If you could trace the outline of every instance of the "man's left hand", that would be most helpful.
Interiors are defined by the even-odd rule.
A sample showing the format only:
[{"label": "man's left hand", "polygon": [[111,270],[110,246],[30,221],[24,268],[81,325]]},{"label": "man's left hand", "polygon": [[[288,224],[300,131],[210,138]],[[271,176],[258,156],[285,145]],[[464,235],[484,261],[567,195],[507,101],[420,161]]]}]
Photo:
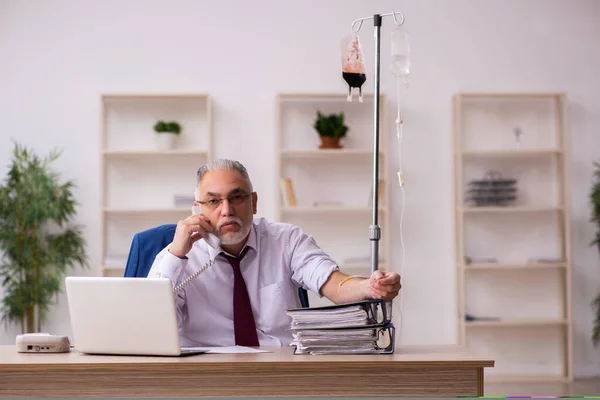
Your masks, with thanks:
[{"label": "man's left hand", "polygon": [[393,272],[387,272],[376,270],[371,276],[369,280],[369,293],[371,298],[381,299],[387,301],[392,301],[398,294],[401,288],[400,275]]}]

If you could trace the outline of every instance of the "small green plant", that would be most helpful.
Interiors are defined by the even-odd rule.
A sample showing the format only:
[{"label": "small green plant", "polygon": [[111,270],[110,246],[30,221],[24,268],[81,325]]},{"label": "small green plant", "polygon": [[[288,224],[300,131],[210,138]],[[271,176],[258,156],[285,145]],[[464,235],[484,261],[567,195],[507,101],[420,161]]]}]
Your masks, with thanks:
[{"label": "small green plant", "polygon": [[76,214],[76,203],[72,192],[74,185],[71,181],[60,182],[58,174],[50,169],[50,164],[59,157],[60,152],[54,151],[44,159],[40,158],[25,147],[15,145],[12,161],[5,179],[0,185],[0,264],[0,282],[4,290],[4,295],[0,304],[1,319],[6,323],[20,323],[22,333],[39,332],[46,318],[50,305],[61,290],[63,279],[67,269],[78,265],[89,267],[85,247],[85,242],[81,227],[71,223]]},{"label": "small green plant", "polygon": [[315,129],[321,137],[341,138],[345,137],[347,133],[349,128],[344,124],[345,116],[343,112],[341,112],[338,114],[323,115],[319,110],[317,113],[317,118],[314,124]]},{"label": "small green plant", "polygon": [[[597,230],[594,239],[591,243],[592,246],[597,246],[600,253],[600,163],[594,162],[596,169],[594,173],[594,177],[591,190],[590,189],[589,197],[592,209],[592,215],[591,220],[595,225]],[[592,337],[595,347],[600,343],[600,294],[595,298],[591,304],[595,311],[595,319]]]},{"label": "small green plant", "polygon": [[169,122],[167,122],[160,120],[154,126],[154,130],[158,133],[169,133],[179,135],[181,132],[181,127],[178,123],[173,121]]}]

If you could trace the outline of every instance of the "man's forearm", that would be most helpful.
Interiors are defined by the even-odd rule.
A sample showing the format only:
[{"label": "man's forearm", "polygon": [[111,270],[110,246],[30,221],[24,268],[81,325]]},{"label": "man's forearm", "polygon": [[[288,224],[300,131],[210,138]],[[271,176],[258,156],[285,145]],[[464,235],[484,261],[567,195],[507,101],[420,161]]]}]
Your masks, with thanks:
[{"label": "man's forearm", "polygon": [[370,298],[369,283],[369,278],[356,276],[349,276],[337,271],[332,273],[328,280],[321,288],[321,294],[328,298],[331,301],[336,304],[354,302],[364,300]]}]

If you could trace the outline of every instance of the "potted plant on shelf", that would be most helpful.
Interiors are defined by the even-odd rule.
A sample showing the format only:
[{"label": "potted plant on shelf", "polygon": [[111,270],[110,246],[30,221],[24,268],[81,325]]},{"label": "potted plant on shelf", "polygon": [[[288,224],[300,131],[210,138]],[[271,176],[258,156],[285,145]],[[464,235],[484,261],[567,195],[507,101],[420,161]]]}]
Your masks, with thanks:
[{"label": "potted plant on shelf", "polygon": [[63,279],[67,269],[77,265],[89,267],[85,247],[85,241],[80,226],[75,225],[70,221],[76,214],[75,208],[76,204],[72,191],[74,185],[71,181],[59,182],[59,175],[49,169],[49,165],[60,156],[55,150],[42,160],[25,147],[15,145],[12,161],[7,176],[0,186],[0,269],[0,279],[4,292],[0,308],[4,323],[20,323],[22,333],[40,332],[54,298],[61,292]]},{"label": "potted plant on shelf", "polygon": [[[597,246],[600,253],[600,163],[596,162],[593,164],[596,168],[591,190],[589,194],[592,210],[591,222],[595,223],[596,231],[595,238],[591,243],[592,246]],[[600,295],[599,293],[592,303],[595,313],[595,318],[592,337],[595,347],[600,343]]]},{"label": "potted plant on shelf", "polygon": [[336,149],[343,148],[339,141],[346,136],[349,128],[344,123],[345,117],[343,111],[338,114],[323,115],[319,110],[317,113],[317,118],[313,126],[320,136],[321,142],[320,149]]},{"label": "potted plant on shelf", "polygon": [[154,125],[154,129],[158,136],[158,145],[161,150],[167,150],[173,148],[174,140],[176,136],[180,135],[181,131],[181,127],[178,123],[173,121],[167,122],[160,120]]}]

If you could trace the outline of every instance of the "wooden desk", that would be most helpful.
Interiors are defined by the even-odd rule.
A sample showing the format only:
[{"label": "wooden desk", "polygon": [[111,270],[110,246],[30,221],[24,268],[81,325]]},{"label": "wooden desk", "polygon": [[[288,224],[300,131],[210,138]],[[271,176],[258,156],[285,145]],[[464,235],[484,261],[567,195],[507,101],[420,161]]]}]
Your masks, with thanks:
[{"label": "wooden desk", "polygon": [[483,396],[483,367],[493,367],[495,361],[473,355],[456,346],[412,347],[397,347],[395,355],[316,356],[292,354],[292,348],[265,348],[273,353],[245,354],[206,354],[180,358],[160,357],[98,356],[81,354],[75,351],[59,354],[27,354],[17,353],[14,346],[0,346],[0,396],[65,397],[267,397],[400,397]]}]

